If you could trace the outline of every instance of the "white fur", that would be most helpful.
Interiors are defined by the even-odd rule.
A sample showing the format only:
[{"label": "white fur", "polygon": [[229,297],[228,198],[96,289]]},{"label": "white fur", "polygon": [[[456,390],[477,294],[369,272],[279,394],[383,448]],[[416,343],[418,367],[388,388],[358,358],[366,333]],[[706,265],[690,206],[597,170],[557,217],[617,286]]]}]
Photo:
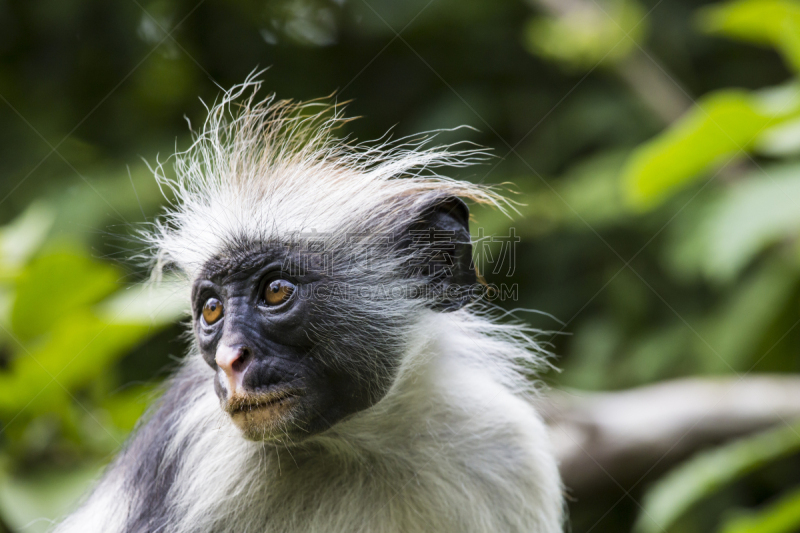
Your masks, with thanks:
[{"label": "white fur", "polygon": [[[511,531],[546,533],[561,531],[561,489],[544,426],[529,402],[513,394],[498,381],[490,379],[469,359],[485,357],[476,351],[502,348],[476,339],[471,356],[441,348],[451,341],[440,333],[460,327],[459,317],[433,314],[424,318],[429,324],[391,391],[379,404],[292,451],[281,453],[241,439],[215,416],[208,417],[207,434],[196,454],[187,456],[181,481],[174,488],[185,508],[176,513],[187,517],[174,532],[218,531],[221,522],[238,525],[230,531],[262,531],[266,522],[268,531],[340,532],[486,532]],[[208,449],[220,455],[210,462]]]},{"label": "white fur", "polygon": [[[545,357],[523,327],[498,324],[489,312],[473,305],[452,313],[431,312],[419,300],[363,304],[379,317],[413,316],[402,361],[388,393],[377,404],[292,447],[280,448],[245,440],[220,407],[212,386],[213,373],[195,352],[189,355],[181,372],[199,384],[171,419],[174,431],[166,455],[179,459],[179,468],[168,496],[170,520],[164,530],[170,533],[231,532],[377,533],[406,532],[497,532],[556,533],[562,530],[562,498],[560,480],[545,426],[535,410],[529,373],[541,367]],[[298,231],[338,232],[359,228],[359,222],[384,208],[387,232],[394,229],[399,199],[423,202],[426,193],[441,193],[499,205],[504,201],[490,189],[440,177],[431,170],[442,165],[468,165],[480,152],[425,148],[425,140],[384,141],[370,145],[351,145],[333,138],[333,128],[342,120],[337,109],[298,119],[311,108],[280,103],[254,104],[253,96],[245,100],[241,110],[231,111],[232,103],[255,84],[248,83],[227,94],[221,104],[211,109],[209,119],[191,150],[177,156],[175,180],[158,171],[160,182],[174,192],[175,204],[150,238],[157,255],[156,271],[171,264],[192,281],[206,260],[219,253],[238,235],[261,239],[279,239]],[[125,532],[127,489],[114,483],[136,459],[123,457],[110,471],[83,507],[56,530],[60,532]],[[398,284],[398,280],[371,273],[362,284]],[[388,258],[385,272],[393,271]]]}]

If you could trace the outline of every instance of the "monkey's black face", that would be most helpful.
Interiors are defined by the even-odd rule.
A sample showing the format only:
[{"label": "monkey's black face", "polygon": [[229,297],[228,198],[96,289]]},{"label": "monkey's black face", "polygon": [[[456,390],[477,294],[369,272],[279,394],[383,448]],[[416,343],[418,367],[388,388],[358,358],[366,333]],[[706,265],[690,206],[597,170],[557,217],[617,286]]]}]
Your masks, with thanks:
[{"label": "monkey's black face", "polygon": [[[475,284],[466,204],[453,197],[434,197],[425,209],[393,210],[408,217],[388,239],[381,233],[371,240],[368,232],[353,232],[369,238],[356,242],[357,253],[342,239],[317,235],[307,243],[266,243],[237,238],[229,249],[206,262],[193,287],[194,331],[203,357],[215,373],[214,387],[224,409],[248,439],[292,444],[327,429],[345,417],[372,406],[388,392],[406,347],[408,328],[420,303],[439,311],[454,311],[469,301],[460,289]],[[382,268],[375,269],[360,245],[365,244],[400,262],[377,262]],[[421,246],[413,235],[438,233],[450,236]],[[417,292],[401,289],[423,286],[431,293],[449,295],[424,301]],[[402,295],[385,300],[399,288]],[[391,241],[390,249],[378,244]],[[440,258],[449,259],[441,269]],[[375,219],[387,216],[379,211]]]},{"label": "monkey's black face", "polygon": [[[247,438],[291,444],[324,430],[348,415],[369,407],[384,394],[386,386],[380,384],[389,378],[391,362],[387,359],[385,368],[367,381],[351,363],[359,359],[358,351],[370,343],[358,338],[359,327],[344,320],[336,301],[318,298],[333,281],[319,274],[305,273],[287,274],[281,267],[287,264],[286,252],[279,247],[259,245],[245,251],[240,250],[209,261],[193,287],[194,330],[202,356],[215,372],[214,387],[224,409]],[[383,354],[389,358],[392,350],[384,346]]]}]

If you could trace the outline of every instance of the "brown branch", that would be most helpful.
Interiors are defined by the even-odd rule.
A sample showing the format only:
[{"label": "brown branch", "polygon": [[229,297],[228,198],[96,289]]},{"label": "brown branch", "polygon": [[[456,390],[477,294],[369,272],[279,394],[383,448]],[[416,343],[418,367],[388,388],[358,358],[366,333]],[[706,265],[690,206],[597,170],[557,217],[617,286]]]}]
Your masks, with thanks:
[{"label": "brown branch", "polygon": [[575,493],[592,492],[615,482],[627,487],[649,471],[651,475],[656,475],[700,449],[780,423],[800,418],[800,377],[781,375],[763,375],[741,379],[733,377],[683,379],[617,392],[590,393],[575,391],[552,391],[543,410],[550,426],[565,485]]}]

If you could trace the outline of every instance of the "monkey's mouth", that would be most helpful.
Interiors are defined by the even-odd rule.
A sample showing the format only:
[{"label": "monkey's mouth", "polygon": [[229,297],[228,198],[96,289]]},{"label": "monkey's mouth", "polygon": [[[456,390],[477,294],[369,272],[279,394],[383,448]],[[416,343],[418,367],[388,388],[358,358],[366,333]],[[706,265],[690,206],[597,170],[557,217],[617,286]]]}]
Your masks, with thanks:
[{"label": "monkey's mouth", "polygon": [[288,388],[282,389],[265,394],[250,394],[236,395],[223,404],[223,408],[229,415],[234,425],[239,428],[246,439],[256,441],[279,441],[287,432],[292,427],[298,423],[297,417],[303,412],[302,402],[303,390]]},{"label": "monkey's mouth", "polygon": [[237,395],[228,400],[223,409],[233,417],[246,416],[254,412],[273,411],[275,414],[288,408],[300,395],[300,391],[293,389],[286,389],[265,394],[249,395]]}]

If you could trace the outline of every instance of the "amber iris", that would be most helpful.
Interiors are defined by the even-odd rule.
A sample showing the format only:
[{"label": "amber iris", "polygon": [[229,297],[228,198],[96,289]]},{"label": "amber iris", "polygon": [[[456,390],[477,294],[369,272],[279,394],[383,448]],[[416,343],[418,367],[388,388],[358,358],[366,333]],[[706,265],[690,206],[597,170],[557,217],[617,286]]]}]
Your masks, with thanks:
[{"label": "amber iris", "polygon": [[221,301],[216,298],[209,298],[204,305],[202,312],[203,320],[209,325],[213,324],[219,320],[223,315],[223,306]]},{"label": "amber iris", "polygon": [[270,306],[278,305],[289,299],[295,288],[295,287],[291,282],[281,279],[276,279],[268,284],[265,290],[264,295],[265,302]]}]

